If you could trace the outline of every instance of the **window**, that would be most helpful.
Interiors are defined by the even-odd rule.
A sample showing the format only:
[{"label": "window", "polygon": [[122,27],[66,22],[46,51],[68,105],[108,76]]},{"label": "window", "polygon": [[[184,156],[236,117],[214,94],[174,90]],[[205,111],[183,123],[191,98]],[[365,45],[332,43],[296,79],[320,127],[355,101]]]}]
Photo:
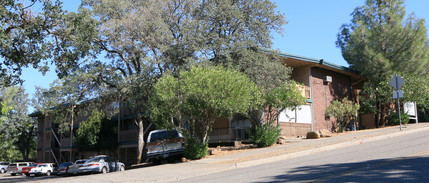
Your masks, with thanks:
[{"label": "window", "polygon": [[160,140],[176,138],[178,137],[178,134],[176,130],[170,130],[168,131],[160,131],[152,134],[151,137],[150,142],[155,142]]}]

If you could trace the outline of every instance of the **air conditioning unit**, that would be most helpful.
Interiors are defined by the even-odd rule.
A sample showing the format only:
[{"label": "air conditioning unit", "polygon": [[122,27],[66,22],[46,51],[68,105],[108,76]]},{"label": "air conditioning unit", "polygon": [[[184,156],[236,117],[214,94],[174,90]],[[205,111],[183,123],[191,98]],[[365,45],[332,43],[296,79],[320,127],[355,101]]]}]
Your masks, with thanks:
[{"label": "air conditioning unit", "polygon": [[330,76],[326,76],[324,81],[327,82],[332,82],[332,77]]}]

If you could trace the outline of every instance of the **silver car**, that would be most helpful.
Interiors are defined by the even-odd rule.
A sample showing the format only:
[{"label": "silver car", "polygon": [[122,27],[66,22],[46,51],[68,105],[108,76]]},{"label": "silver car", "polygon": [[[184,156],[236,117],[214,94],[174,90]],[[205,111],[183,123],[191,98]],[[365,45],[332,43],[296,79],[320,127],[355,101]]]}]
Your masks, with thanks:
[{"label": "silver car", "polygon": [[119,162],[108,156],[102,155],[100,155],[88,160],[84,164],[79,167],[78,172],[79,174],[88,173],[104,173],[116,171],[123,171],[125,170],[125,166],[123,163]]},{"label": "silver car", "polygon": [[70,175],[76,175],[78,174],[78,170],[80,166],[84,164],[87,160],[88,159],[83,159],[79,160],[75,160],[77,161],[73,164],[68,166],[68,170],[67,168],[66,172],[69,176]]},{"label": "silver car", "polygon": [[5,173],[6,172],[9,165],[9,162],[0,162],[0,173]]}]

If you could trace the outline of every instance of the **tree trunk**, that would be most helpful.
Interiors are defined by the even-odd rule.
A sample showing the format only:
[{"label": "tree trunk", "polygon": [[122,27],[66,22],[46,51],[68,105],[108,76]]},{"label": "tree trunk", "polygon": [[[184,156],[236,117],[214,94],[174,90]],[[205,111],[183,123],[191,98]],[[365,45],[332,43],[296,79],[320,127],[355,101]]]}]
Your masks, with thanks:
[{"label": "tree trunk", "polygon": [[382,106],[381,122],[381,126],[384,127],[385,126],[386,118],[386,112],[387,114],[386,109],[387,107],[384,103]]},{"label": "tree trunk", "polygon": [[139,118],[138,121],[138,145],[137,152],[138,150],[137,154],[138,154],[137,158],[137,162],[138,164],[141,163],[143,152],[145,142],[144,141],[144,132],[143,119]]}]

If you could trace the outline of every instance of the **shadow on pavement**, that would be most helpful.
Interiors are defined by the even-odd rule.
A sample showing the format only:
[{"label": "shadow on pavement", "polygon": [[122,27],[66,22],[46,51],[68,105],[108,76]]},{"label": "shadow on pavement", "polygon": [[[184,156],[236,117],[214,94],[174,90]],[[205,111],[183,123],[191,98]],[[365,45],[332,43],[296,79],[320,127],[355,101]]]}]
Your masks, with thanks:
[{"label": "shadow on pavement", "polygon": [[355,163],[346,163],[328,164],[316,166],[307,166],[296,168],[294,170],[286,172],[282,175],[271,177],[265,177],[273,181],[268,182],[429,182],[429,157],[413,157],[409,158],[374,160]]}]

